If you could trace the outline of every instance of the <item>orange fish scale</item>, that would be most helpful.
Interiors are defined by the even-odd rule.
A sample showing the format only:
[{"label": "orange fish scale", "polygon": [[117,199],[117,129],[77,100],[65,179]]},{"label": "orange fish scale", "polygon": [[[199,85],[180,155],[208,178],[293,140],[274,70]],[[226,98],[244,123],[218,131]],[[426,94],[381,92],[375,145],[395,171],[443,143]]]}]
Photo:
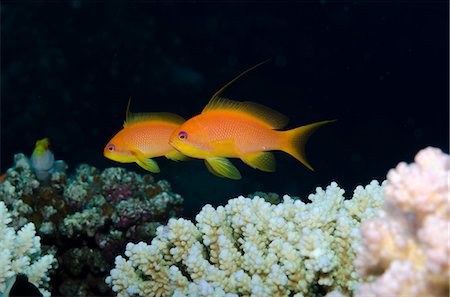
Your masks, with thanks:
[{"label": "orange fish scale", "polygon": [[265,151],[275,150],[279,149],[283,142],[283,138],[280,132],[274,130],[265,122],[257,118],[242,112],[225,110],[223,111],[212,111],[199,115],[198,119],[205,130],[213,147],[215,148],[216,152],[227,155],[229,157],[238,157],[244,154]]},{"label": "orange fish scale", "polygon": [[147,155],[151,152],[154,155],[163,155],[173,150],[173,149],[168,142],[169,137],[178,126],[174,124],[157,121],[153,121],[151,122],[143,122],[130,125],[121,131],[122,137],[127,140],[128,144],[138,149]]}]

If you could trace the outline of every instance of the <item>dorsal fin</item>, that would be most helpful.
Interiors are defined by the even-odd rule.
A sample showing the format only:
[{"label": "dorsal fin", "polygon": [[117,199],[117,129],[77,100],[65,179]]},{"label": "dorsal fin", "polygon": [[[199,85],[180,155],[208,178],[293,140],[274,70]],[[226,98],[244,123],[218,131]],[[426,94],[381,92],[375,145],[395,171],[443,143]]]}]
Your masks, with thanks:
[{"label": "dorsal fin", "polygon": [[244,71],[226,84],[215,93],[211,98],[212,99],[216,98],[220,96],[224,90],[240,78],[249,72],[253,70],[270,60],[271,59],[268,59],[264,61],[255,65],[248,69]]},{"label": "dorsal fin", "polygon": [[264,122],[274,129],[281,129],[286,126],[289,120],[286,116],[272,109],[256,103],[247,101],[245,102],[240,102],[223,98],[216,97],[211,99],[210,101],[205,107],[202,112],[202,114],[208,112],[219,110],[230,110],[242,112],[252,116]]},{"label": "dorsal fin", "polygon": [[133,113],[129,111],[131,100],[130,96],[128,103],[126,113],[126,119],[123,126],[125,127],[129,125],[141,122],[148,121],[162,121],[170,123],[178,124],[180,125],[185,122],[185,119],[178,115],[173,113],[163,112],[136,113]]}]

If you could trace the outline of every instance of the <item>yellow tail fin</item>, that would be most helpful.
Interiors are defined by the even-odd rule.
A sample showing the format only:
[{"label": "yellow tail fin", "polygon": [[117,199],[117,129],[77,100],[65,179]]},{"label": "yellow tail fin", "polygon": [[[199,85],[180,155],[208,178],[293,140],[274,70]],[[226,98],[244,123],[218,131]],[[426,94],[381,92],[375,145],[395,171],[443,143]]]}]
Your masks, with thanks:
[{"label": "yellow tail fin", "polygon": [[316,129],[325,124],[330,123],[337,120],[328,120],[326,121],[322,121],[292,129],[284,132],[282,132],[287,134],[286,141],[284,146],[282,150],[291,155],[302,163],[308,168],[313,171],[315,170],[312,167],[308,162],[305,155],[305,145],[309,137]]}]

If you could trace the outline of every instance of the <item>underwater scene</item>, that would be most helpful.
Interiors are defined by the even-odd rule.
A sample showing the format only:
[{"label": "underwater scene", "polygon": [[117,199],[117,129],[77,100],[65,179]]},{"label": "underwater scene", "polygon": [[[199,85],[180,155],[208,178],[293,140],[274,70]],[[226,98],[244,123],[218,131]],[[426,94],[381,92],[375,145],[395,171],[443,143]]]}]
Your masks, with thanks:
[{"label": "underwater scene", "polygon": [[380,296],[449,296],[450,262],[449,48],[449,1],[242,1],[75,1],[1,1],[0,186],[0,297],[25,296],[202,296],[303,296],[307,297]]}]

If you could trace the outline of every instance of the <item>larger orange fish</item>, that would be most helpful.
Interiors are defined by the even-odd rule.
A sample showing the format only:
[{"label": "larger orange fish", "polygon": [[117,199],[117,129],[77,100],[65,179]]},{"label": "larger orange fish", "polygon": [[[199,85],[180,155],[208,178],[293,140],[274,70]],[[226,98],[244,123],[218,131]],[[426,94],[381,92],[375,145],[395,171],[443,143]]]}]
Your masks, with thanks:
[{"label": "larger orange fish", "polygon": [[288,153],[301,162],[309,169],[313,170],[305,158],[304,149],[305,143],[312,132],[322,125],[333,121],[323,121],[285,131],[279,131],[275,129],[282,129],[288,122],[287,117],[271,109],[253,102],[238,102],[218,97],[220,93],[230,84],[247,72],[260,65],[260,63],[241,74],[217,92],[203,110],[201,114],[193,117],[174,130],[170,138],[170,144],[183,154],[190,157],[204,159],[207,167],[212,173],[218,176],[234,179],[241,179],[240,173],[227,158],[239,158],[251,167],[261,170],[271,172],[275,171],[275,159],[271,151],[279,150]]},{"label": "larger orange fish", "polygon": [[129,112],[130,101],[127,106],[126,119],[122,128],[108,143],[104,149],[104,156],[112,160],[124,163],[130,163],[135,162],[140,166],[148,171],[156,173],[160,171],[158,164],[152,158],[161,156],[165,156],[170,159],[175,160],[184,160],[186,157],[176,150],[168,143],[168,139],[175,129],[179,127],[184,122],[183,118],[175,114],[162,112],[156,113],[133,113]]}]

